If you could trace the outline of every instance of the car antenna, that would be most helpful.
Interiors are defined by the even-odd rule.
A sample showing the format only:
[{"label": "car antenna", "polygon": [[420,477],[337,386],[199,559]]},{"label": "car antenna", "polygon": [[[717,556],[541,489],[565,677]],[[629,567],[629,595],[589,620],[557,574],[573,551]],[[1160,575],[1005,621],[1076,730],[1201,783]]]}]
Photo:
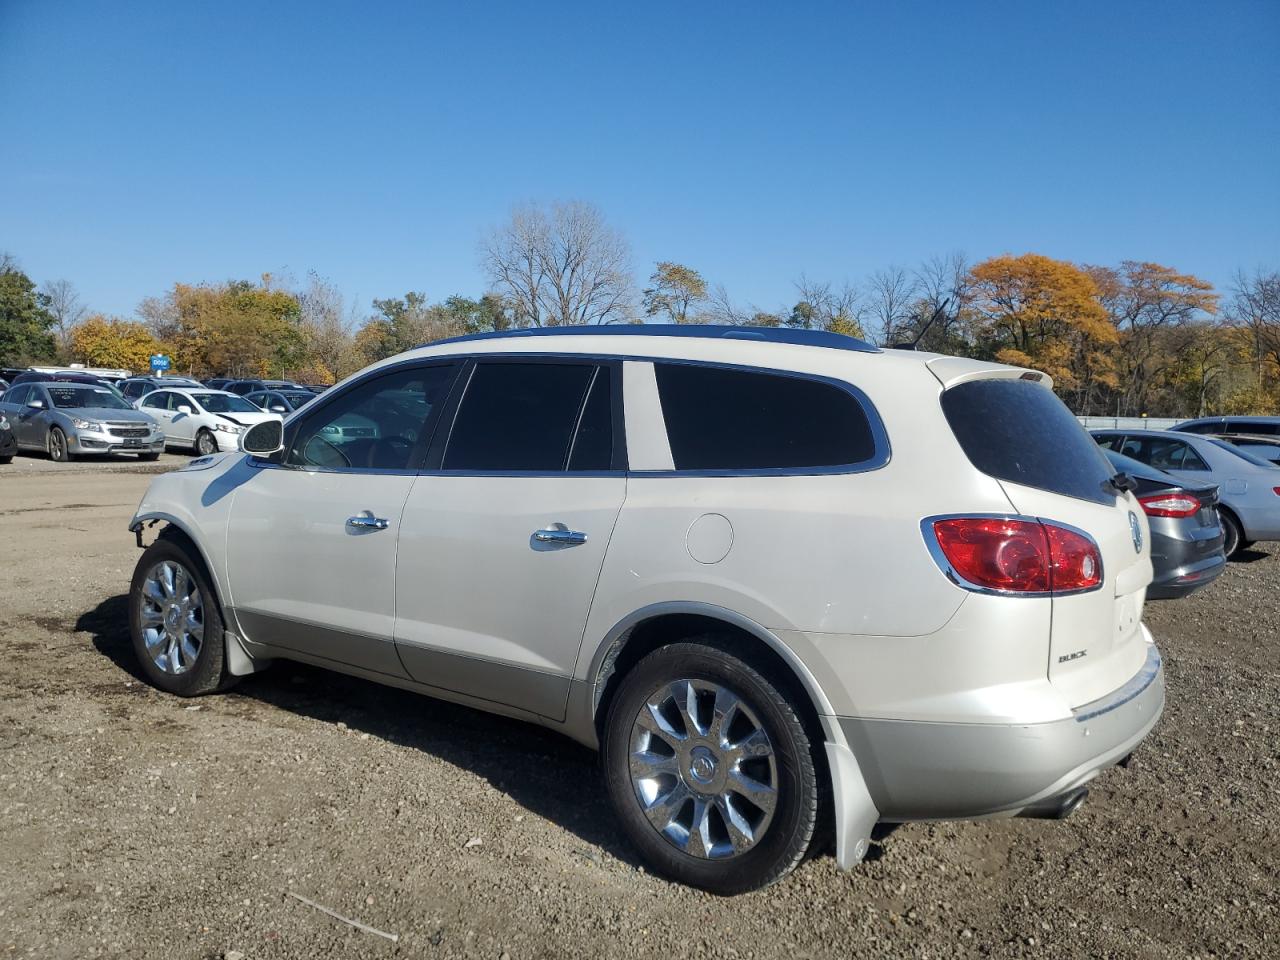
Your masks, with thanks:
[{"label": "car antenna", "polygon": [[939,316],[943,314],[950,301],[949,296],[941,302],[913,340],[908,342],[903,342],[892,344],[890,349],[915,350],[920,341]]}]

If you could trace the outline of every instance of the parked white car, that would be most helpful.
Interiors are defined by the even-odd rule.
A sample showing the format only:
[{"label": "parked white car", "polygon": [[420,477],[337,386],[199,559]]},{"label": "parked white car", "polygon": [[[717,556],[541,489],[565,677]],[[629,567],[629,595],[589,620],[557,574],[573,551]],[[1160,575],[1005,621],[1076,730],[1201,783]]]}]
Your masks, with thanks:
[{"label": "parked white car", "polygon": [[605,779],[622,828],[651,866],[676,879],[724,894],[758,888],[783,876],[804,856],[823,824],[834,824],[837,864],[848,869],[864,856],[877,821],[1070,814],[1093,777],[1127,757],[1154,726],[1165,702],[1161,658],[1140,617],[1152,573],[1145,513],[1040,373],[965,359],[876,349],[853,339],[813,331],[639,326],[522,331],[441,342],[376,364],[315,399],[286,422],[256,426],[241,438],[243,454],[212,457],[154,479],[130,526],[165,525],[138,563],[129,600],[133,643],[142,668],[157,687],[184,696],[215,692],[278,657],[304,661],[548,726],[603,752]]},{"label": "parked white car", "polygon": [[264,411],[236,394],[224,391],[195,388],[185,389],[166,388],[153,390],[134,403],[136,408],[149,414],[158,422],[165,436],[166,446],[178,446],[191,449],[203,456],[222,451],[238,450],[239,436],[252,426],[266,421],[279,422],[283,419],[279,414]]}]

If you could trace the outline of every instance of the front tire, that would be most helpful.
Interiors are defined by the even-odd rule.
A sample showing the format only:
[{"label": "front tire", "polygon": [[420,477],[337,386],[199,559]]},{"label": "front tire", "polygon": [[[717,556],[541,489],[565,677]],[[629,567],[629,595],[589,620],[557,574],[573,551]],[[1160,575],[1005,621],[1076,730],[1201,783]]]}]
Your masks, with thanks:
[{"label": "front tire", "polygon": [[48,437],[48,451],[52,460],[63,463],[70,462],[72,458],[67,437],[62,429],[56,426],[51,428]]},{"label": "front tire", "polygon": [[201,429],[197,435],[195,443],[195,449],[198,456],[207,456],[218,452],[219,447],[216,439],[212,433],[206,429]]},{"label": "front tire", "polygon": [[132,579],[129,602],[131,634],[135,653],[144,674],[153,685],[169,693],[187,697],[211,693],[227,687],[235,680],[225,670],[226,651],[219,603],[203,565],[186,544],[163,536],[144,551]]},{"label": "front tire", "polygon": [[795,707],[771,680],[730,653],[722,638],[708,636],[666,646],[646,656],[624,677],[609,710],[604,737],[603,764],[609,794],[625,833],[649,865],[668,878],[724,896],[766,887],[790,872],[806,854],[817,826],[819,785],[811,743]]}]

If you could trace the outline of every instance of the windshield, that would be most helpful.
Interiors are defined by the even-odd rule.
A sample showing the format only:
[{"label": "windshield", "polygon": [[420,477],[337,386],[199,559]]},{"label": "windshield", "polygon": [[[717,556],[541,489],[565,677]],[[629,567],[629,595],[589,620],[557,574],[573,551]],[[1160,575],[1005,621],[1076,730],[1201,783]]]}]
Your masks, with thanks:
[{"label": "windshield", "polygon": [[281,395],[287,400],[292,407],[296,408],[310,401],[316,395],[305,392],[283,392]]},{"label": "windshield", "polygon": [[1225,441],[1214,438],[1206,438],[1206,441],[1254,465],[1271,469],[1277,468],[1276,464],[1249,453]]},{"label": "windshield", "polygon": [[63,409],[92,408],[117,409],[132,409],[131,405],[122,399],[112,390],[102,387],[54,384],[47,384],[46,389],[55,407]]},{"label": "windshield", "polygon": [[213,413],[254,413],[261,412],[254,405],[237,395],[217,393],[192,393],[191,395],[204,410]]}]

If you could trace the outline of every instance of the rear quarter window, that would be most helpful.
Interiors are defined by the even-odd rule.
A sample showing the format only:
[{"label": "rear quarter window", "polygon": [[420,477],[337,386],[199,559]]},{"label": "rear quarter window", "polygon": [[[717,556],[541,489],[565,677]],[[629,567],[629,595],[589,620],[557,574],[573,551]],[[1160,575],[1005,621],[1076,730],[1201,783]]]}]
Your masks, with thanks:
[{"label": "rear quarter window", "polygon": [[737,471],[835,468],[865,464],[877,455],[874,432],[864,407],[852,393],[834,384],[803,377],[690,364],[656,363],[655,374],[674,465],[677,470]]},{"label": "rear quarter window", "polygon": [[1105,483],[1115,473],[1098,446],[1061,401],[1049,389],[1032,381],[1016,379],[985,379],[962,383],[943,392],[941,402],[944,415],[969,460],[983,473],[999,479],[1079,499],[1108,504],[1116,499]]}]

